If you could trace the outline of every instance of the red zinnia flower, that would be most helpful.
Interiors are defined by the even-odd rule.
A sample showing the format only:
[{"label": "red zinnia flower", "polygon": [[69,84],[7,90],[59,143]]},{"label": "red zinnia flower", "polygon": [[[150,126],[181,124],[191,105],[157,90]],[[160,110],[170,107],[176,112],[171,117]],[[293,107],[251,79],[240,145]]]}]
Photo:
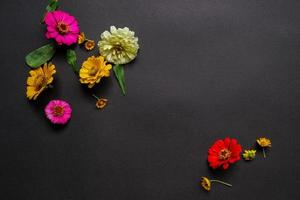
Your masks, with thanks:
[{"label": "red zinnia flower", "polygon": [[226,169],[230,166],[228,165],[231,164],[240,160],[240,153],[242,152],[242,148],[240,144],[239,145],[236,139],[225,138],[224,140],[218,140],[209,148],[208,153],[208,158],[209,166],[214,169],[215,169],[221,166],[224,168],[222,169]]}]

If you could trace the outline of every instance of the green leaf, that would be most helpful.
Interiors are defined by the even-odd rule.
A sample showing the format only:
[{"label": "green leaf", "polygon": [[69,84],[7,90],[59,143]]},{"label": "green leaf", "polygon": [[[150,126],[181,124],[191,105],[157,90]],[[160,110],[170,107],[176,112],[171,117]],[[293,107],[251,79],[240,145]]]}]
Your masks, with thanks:
[{"label": "green leaf", "polygon": [[123,95],[125,95],[126,94],[125,81],[124,69],[122,65],[114,65],[113,68],[114,73],[119,83],[119,85],[122,91]]},{"label": "green leaf", "polygon": [[78,73],[79,69],[77,67],[77,62],[76,53],[74,49],[68,49],[66,53],[66,57],[68,64],[70,64],[72,67],[74,72],[77,73]]},{"label": "green leaf", "polygon": [[25,58],[26,62],[30,67],[35,68],[36,68],[49,61],[50,60],[51,60],[55,53],[55,46],[51,43],[48,44],[43,46],[35,50],[28,54]]},{"label": "green leaf", "polygon": [[59,4],[58,0],[49,0],[49,2],[46,8],[46,10],[43,15],[41,21],[42,24],[44,21],[45,15],[46,17],[47,12],[51,12],[56,10],[59,6]]},{"label": "green leaf", "polygon": [[49,2],[46,8],[47,11],[50,12],[56,10],[58,8],[59,4],[58,0],[49,0]]}]

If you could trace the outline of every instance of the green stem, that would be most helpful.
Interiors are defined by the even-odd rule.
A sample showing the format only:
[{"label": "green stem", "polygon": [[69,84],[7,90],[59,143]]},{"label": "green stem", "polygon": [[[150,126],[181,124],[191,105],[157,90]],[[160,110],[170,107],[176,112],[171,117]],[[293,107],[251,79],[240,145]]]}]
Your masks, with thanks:
[{"label": "green stem", "polygon": [[262,147],[263,153],[264,158],[266,158],[266,155],[264,147],[263,149]]},{"label": "green stem", "polygon": [[232,187],[232,185],[228,183],[218,180],[209,180],[212,182],[216,182],[227,186]]},{"label": "green stem", "polygon": [[98,97],[94,94],[91,95],[94,97],[98,100],[99,100],[99,97]]}]

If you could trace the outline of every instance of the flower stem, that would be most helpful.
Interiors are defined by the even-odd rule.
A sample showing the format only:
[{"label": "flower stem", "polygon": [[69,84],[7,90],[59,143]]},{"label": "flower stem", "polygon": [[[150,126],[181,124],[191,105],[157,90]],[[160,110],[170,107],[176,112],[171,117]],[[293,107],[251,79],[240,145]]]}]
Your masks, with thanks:
[{"label": "flower stem", "polygon": [[99,97],[98,97],[94,94],[91,95],[98,100],[99,100]]},{"label": "flower stem", "polygon": [[266,158],[266,155],[264,147],[263,149],[262,147],[263,153],[264,158]]},{"label": "flower stem", "polygon": [[232,187],[232,185],[228,183],[218,180],[209,180],[212,182],[216,182],[227,186]]}]

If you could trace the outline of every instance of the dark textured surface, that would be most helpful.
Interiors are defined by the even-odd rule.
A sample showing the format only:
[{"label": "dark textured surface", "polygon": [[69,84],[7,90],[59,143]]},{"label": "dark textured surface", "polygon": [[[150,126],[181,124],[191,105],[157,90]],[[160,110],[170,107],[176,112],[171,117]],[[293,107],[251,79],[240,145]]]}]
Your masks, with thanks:
[{"label": "dark textured surface", "polygon": [[[80,85],[77,78],[64,60],[62,52],[58,53],[53,61],[57,67],[54,89],[46,92],[35,102],[29,102],[25,97],[25,86],[28,70],[23,60],[27,53],[47,42],[43,34],[43,28],[38,22],[47,1],[19,0],[1,1],[0,14],[1,36],[1,84],[0,173],[0,199],[7,200],[154,200],[188,200],[211,199],[217,200],[254,199],[293,200],[300,199],[298,188],[300,184],[300,143],[300,117],[300,0],[151,0],[88,0],[61,1],[61,8],[77,17],[82,30],[92,39],[98,40],[101,33],[112,25],[122,27],[127,26],[134,30],[140,39],[141,50],[136,61],[126,67],[126,80],[128,95],[123,97],[114,78],[108,79],[90,91]],[[209,146],[217,139],[225,136],[236,137],[245,148],[251,148],[259,135],[272,138],[273,146],[267,154],[267,159],[263,159],[260,151],[256,160],[248,163],[241,161],[226,171],[211,171],[207,166],[206,153]],[[53,128],[43,115],[43,109],[47,102],[55,97],[69,101],[73,108],[73,118],[65,128]],[[233,183],[232,189],[215,184],[209,194],[197,186],[201,176],[209,176]],[[95,101],[91,96],[92,92],[109,99],[109,104],[102,112],[95,109]],[[80,63],[90,55],[97,54],[97,49],[90,53],[77,49]]]}]

